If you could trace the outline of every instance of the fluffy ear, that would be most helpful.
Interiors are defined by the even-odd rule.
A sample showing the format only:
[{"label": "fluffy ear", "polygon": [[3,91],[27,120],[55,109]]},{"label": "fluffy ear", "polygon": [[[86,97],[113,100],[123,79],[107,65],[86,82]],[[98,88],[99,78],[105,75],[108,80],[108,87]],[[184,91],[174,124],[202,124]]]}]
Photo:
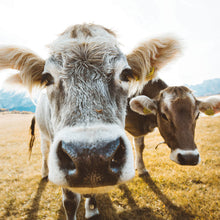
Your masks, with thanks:
[{"label": "fluffy ear", "polygon": [[30,93],[34,86],[39,86],[41,83],[41,79],[42,73],[44,69],[45,61],[33,53],[33,52],[26,49],[19,48],[13,47],[4,47],[0,48],[0,70],[5,69],[16,69],[20,71],[19,74],[16,74],[10,77],[5,82],[17,84],[22,84],[29,89]]},{"label": "fluffy ear", "polygon": [[128,64],[129,64],[132,69],[134,78],[141,83],[146,83],[146,81],[150,80],[156,76],[157,71],[177,56],[180,52],[180,42],[173,38],[159,38],[157,39],[152,39],[148,41],[144,42],[134,49],[132,53],[127,55]]},{"label": "fluffy ear", "polygon": [[207,115],[213,115],[220,112],[220,97],[218,96],[214,96],[210,97],[204,100],[198,100],[199,108],[199,110],[206,114]]},{"label": "fluffy ear", "polygon": [[146,96],[141,95],[143,96],[138,96],[134,98],[131,99],[129,104],[131,109],[136,112],[142,115],[146,115],[151,113],[156,114],[157,110],[157,105],[154,100],[151,99]]}]

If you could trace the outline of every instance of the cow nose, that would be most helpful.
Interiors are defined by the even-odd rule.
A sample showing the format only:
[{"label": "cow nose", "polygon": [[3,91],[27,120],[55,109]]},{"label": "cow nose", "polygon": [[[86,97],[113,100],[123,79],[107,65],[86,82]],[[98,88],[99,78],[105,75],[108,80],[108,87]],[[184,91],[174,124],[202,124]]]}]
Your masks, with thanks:
[{"label": "cow nose", "polygon": [[126,159],[126,151],[125,146],[121,138],[117,138],[116,140],[112,141],[97,143],[88,144],[86,143],[67,143],[63,141],[59,142],[58,151],[59,165],[62,170],[66,173],[66,177],[70,184],[76,186],[78,185],[83,186],[91,185],[96,186],[103,185],[116,184],[121,173],[124,164]]},{"label": "cow nose", "polygon": [[178,160],[181,165],[197,165],[199,162],[199,154],[184,154],[178,153],[177,156]]}]

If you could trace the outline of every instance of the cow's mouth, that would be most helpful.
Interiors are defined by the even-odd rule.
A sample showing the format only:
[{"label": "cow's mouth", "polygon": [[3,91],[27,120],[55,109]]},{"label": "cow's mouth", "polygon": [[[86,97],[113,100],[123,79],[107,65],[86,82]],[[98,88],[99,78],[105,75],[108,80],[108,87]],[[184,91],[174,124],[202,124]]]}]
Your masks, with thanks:
[{"label": "cow's mouth", "polygon": [[199,164],[201,160],[199,153],[197,149],[193,150],[188,150],[176,149],[172,151],[170,155],[170,159],[176,163],[180,165],[187,165],[194,166]]}]

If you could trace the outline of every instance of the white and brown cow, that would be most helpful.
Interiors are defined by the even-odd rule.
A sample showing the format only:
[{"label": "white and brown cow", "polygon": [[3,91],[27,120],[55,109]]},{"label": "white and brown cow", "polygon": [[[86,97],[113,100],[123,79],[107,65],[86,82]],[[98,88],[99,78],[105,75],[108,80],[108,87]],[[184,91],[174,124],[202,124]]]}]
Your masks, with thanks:
[{"label": "white and brown cow", "polygon": [[[44,88],[36,110],[36,117],[40,130],[43,159],[42,176],[49,177],[49,180],[63,188],[63,203],[67,219],[76,219],[76,211],[80,201],[80,195],[102,193],[110,190],[113,186],[130,180],[135,174],[134,169],[132,147],[124,131],[127,100],[128,96],[143,88],[144,84],[153,77],[156,72],[168,62],[173,59],[179,51],[179,44],[175,39],[167,38],[154,39],[143,43],[130,54],[126,56],[121,51],[115,35],[112,31],[102,26],[91,24],[84,24],[70,27],[57,38],[50,46],[50,57],[45,61],[27,49],[11,47],[0,48],[0,69],[12,68],[20,71],[19,73],[9,77],[8,82],[23,85],[31,91],[35,86]],[[98,214],[94,198],[90,197],[86,201],[86,217],[89,218]]]},{"label": "white and brown cow", "polygon": [[136,153],[136,158],[135,162],[139,175],[143,175],[147,171],[144,165],[142,153],[144,148],[144,136],[158,126],[160,133],[171,150],[170,159],[181,165],[197,165],[200,161],[200,156],[194,141],[194,136],[196,121],[199,117],[200,111],[208,115],[212,115],[220,111],[220,99],[216,97],[211,97],[202,101],[196,99],[192,93],[187,87],[181,86],[169,87],[160,79],[154,79],[146,84],[140,96],[135,97],[130,100],[130,107],[127,108],[126,125],[126,130],[134,136],[134,142]]}]

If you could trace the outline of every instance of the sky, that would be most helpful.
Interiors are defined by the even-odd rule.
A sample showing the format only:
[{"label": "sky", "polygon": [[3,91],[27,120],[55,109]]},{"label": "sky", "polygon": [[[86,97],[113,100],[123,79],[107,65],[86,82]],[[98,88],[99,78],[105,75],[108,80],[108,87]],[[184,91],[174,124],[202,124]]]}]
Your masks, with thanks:
[{"label": "sky", "polygon": [[[180,56],[165,67],[157,75],[170,85],[197,84],[207,79],[220,78],[219,60],[220,58],[220,0],[107,0],[60,0],[0,0],[0,46],[5,45],[14,45],[23,46],[32,50],[45,59],[49,56],[46,46],[56,39],[57,35],[62,32],[69,26],[82,23],[95,23],[100,24],[115,31],[121,44],[122,51],[127,54],[141,42],[148,39],[166,35],[173,36],[180,40],[183,48]],[[0,88],[3,83],[3,80],[14,71],[0,71]]]}]

